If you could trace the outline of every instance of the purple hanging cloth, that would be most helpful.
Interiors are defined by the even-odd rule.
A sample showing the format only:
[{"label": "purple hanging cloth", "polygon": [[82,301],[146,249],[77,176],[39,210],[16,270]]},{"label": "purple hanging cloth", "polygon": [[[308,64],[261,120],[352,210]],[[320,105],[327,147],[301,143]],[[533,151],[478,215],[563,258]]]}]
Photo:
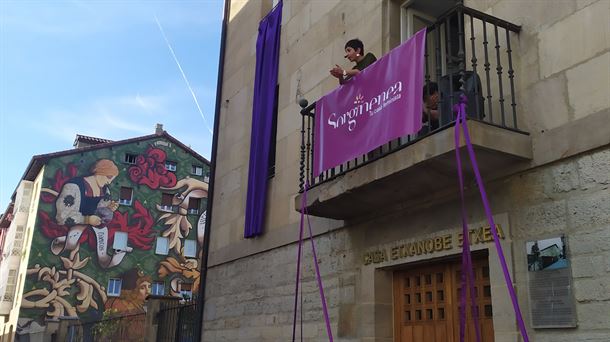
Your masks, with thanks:
[{"label": "purple hanging cloth", "polygon": [[251,238],[262,234],[265,214],[270,151],[273,125],[274,106],[276,101],[275,92],[278,79],[280,32],[282,13],[282,1],[280,1],[270,13],[262,19],[259,25],[256,49],[256,66],[254,88],[251,137],[247,195],[244,238]]}]

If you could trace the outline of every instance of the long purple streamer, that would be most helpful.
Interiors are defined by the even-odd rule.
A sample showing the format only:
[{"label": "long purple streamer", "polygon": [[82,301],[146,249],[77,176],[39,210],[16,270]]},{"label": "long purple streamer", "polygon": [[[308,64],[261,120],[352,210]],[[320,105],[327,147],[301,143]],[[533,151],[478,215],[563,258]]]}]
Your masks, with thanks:
[{"label": "long purple streamer", "polygon": [[464,342],[465,338],[466,324],[466,286],[470,290],[471,310],[474,322],[476,338],[477,342],[481,342],[478,306],[476,303],[473,268],[470,248],[469,233],[465,204],[464,191],[464,179],[462,169],[459,145],[460,135],[460,122],[466,119],[462,111],[458,110],[458,115],[455,127],[455,150],[459,185],[461,202],[462,218],[462,247],[463,245],[462,256],[461,289],[460,294],[460,342]]},{"label": "long purple streamer", "polygon": [[300,266],[303,237],[304,220],[306,216],[308,227],[315,267],[318,287],[322,304],[328,338],[330,342],[334,341],[326,302],[324,292],[315,246],[313,239],[313,235],[308,213],[306,207],[307,200],[306,199],[307,191],[309,184],[306,182],[303,193],[301,207],[301,214],[298,251],[297,264],[297,271],[294,309],[292,342],[294,342],[296,337],[296,321],[298,297],[298,292],[300,277]]},{"label": "long purple streamer", "polygon": [[292,341],[295,342],[296,332],[296,322],[297,316],[298,298],[298,294],[300,279],[300,271],[302,244],[303,235],[304,217],[304,213],[303,209],[306,204],[305,199],[306,194],[307,190],[307,183],[304,189],[301,207],[301,214],[298,249],[297,263],[296,282],[294,304],[293,329],[292,334]]},{"label": "long purple streamer", "polygon": [[[466,217],[463,174],[459,149],[460,125],[464,132],[464,139],[479,189],[481,198],[494,240],[500,262],[514,310],[521,335],[525,342],[529,342],[529,339],[505,258],[491,211],[489,203],[472,145],[466,121],[466,97],[462,95],[457,110],[457,118],[455,130],[456,164],[457,162],[462,214],[463,246],[462,258],[463,268],[461,278],[460,341],[463,342],[465,337],[466,317],[466,296],[465,287],[468,280],[477,342],[481,341],[478,318],[478,307],[476,303],[474,287],[474,277],[470,250],[469,233]],[[302,250],[304,221],[306,214],[313,255],[319,291],[322,302],[324,317],[329,341],[333,342],[333,337],[317,257],[309,216],[306,207],[306,196],[308,184],[305,184],[302,200],[297,265],[292,341],[295,341],[296,333],[296,320],[298,300],[298,293],[300,278],[300,266]]]},{"label": "long purple streamer", "polygon": [[[466,120],[466,111],[465,109],[467,100],[466,96],[462,95],[458,107],[458,119],[456,123],[456,127],[461,124],[464,134],[465,144],[468,152],[475,176],[476,181],[479,189],[486,216],[493,236],[495,245],[511,300],[513,305],[519,329],[524,342],[529,342],[527,331],[518,302],[514,287],[511,279],[506,261],[493,218],[488,199],[480,173],[471,141]],[[458,160],[458,173],[461,173],[461,164]],[[456,150],[459,150],[459,137],[457,137]],[[464,198],[462,193],[462,203],[464,203]],[[465,316],[460,318],[465,320]],[[463,192],[463,186],[460,190]],[[463,218],[463,223],[466,221]]]}]

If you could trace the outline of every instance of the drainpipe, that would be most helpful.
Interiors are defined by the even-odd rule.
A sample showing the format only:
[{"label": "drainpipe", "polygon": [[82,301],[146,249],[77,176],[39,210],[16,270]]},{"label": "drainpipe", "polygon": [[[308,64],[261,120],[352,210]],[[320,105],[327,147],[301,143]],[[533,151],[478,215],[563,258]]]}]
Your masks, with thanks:
[{"label": "drainpipe", "polygon": [[231,0],[224,0],[224,9],[221,36],[217,81],[217,92],[216,96],[212,148],[211,152],[210,179],[208,194],[206,221],[205,226],[205,232],[203,246],[203,253],[200,274],[199,303],[198,317],[202,320],[197,327],[197,339],[199,342],[203,341],[202,335],[203,329],[203,319],[205,300],[205,292],[207,280],[207,267],[209,252],[212,216],[215,182],[215,172],[216,168],[219,128],[220,116],[222,97],[223,76],[225,56],[227,28],[229,19],[230,3]]}]

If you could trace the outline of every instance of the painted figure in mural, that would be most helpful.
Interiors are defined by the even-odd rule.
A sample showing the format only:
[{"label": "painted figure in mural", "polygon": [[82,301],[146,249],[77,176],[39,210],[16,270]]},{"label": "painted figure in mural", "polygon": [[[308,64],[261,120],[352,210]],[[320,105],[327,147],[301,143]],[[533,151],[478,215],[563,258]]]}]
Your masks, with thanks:
[{"label": "painted figure in mural", "polygon": [[143,312],[146,298],[150,293],[151,289],[152,280],[150,276],[146,275],[140,270],[133,268],[124,273],[121,277],[122,283],[121,293],[119,297],[111,297],[106,301],[105,306],[106,310],[111,309],[121,312]]},{"label": "painted figure in mural", "polygon": [[204,235],[205,219],[206,212],[204,211],[200,216],[197,226],[197,237],[198,247],[196,257],[184,257],[184,252],[182,242],[183,239],[189,236],[192,226],[187,217],[189,205],[192,201],[199,200],[207,197],[208,188],[208,184],[199,180],[192,178],[186,178],[177,182],[175,186],[161,189],[168,190],[181,190],[175,193],[172,202],[172,207],[177,209],[168,213],[162,206],[157,205],[158,211],[165,212],[158,220],[163,221],[166,228],[161,234],[169,240],[169,249],[174,249],[178,257],[169,256],[165,260],[160,262],[158,274],[161,279],[173,276],[170,280],[170,295],[179,296],[181,289],[179,284],[183,282],[190,283],[195,291],[199,288],[200,277],[199,264],[198,260],[201,258]]},{"label": "painted figure in mural", "polygon": [[[169,249],[174,249],[177,253],[181,252],[182,245],[180,239],[185,238],[189,235],[192,226],[187,217],[189,206],[191,200],[199,200],[207,197],[208,188],[208,184],[202,181],[192,178],[186,178],[179,181],[172,187],[160,187],[164,190],[182,190],[174,194],[171,207],[176,210],[167,211],[162,205],[157,205],[157,210],[165,213],[158,219],[163,222],[168,227],[161,235],[169,239]],[[203,242],[203,237],[201,237],[200,241]]]},{"label": "painted figure in mural", "polygon": [[338,79],[341,85],[343,84],[354,76],[358,74],[367,67],[374,63],[377,59],[373,53],[364,53],[364,43],[359,39],[352,39],[347,42],[344,48],[346,53],[344,57],[351,62],[355,62],[356,64],[351,70],[347,70],[337,65],[330,70],[330,74]]},{"label": "painted figure in mural", "polygon": [[107,268],[118,265],[126,254],[132,249],[127,247],[125,251],[120,251],[111,256],[106,253],[109,235],[106,225],[113,219],[114,213],[118,207],[118,203],[112,200],[110,195],[109,186],[119,172],[113,161],[106,159],[101,159],[96,162],[91,170],[92,174],[84,177],[75,177],[67,181],[62,187],[55,202],[57,223],[64,225],[69,228],[68,234],[54,239],[51,246],[51,251],[56,255],[60,255],[63,251],[75,249],[81,236],[86,229],[91,228],[96,236],[98,261],[103,268]]},{"label": "painted figure in mural", "polygon": [[192,259],[168,257],[166,260],[160,262],[158,273],[160,279],[170,278],[170,289],[169,294],[173,296],[180,296],[181,288],[180,283],[187,283],[192,284],[192,288],[195,292],[199,289],[200,283],[200,273],[198,260],[193,258]]}]

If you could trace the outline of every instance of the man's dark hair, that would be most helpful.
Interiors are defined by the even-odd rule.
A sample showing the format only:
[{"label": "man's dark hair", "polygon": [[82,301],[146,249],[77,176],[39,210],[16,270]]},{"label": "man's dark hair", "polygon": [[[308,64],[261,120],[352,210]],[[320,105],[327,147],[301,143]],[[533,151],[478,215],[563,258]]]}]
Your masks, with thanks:
[{"label": "man's dark hair", "polygon": [[345,45],[344,49],[346,49],[349,47],[350,47],[356,51],[360,48],[360,52],[359,52],[361,55],[364,54],[364,46],[363,42],[359,39],[355,38],[357,39],[352,39],[348,41]]},{"label": "man's dark hair", "polygon": [[438,84],[435,82],[428,82],[430,83],[426,83],[423,88],[423,96],[424,100],[427,96],[430,96],[438,92]]}]

